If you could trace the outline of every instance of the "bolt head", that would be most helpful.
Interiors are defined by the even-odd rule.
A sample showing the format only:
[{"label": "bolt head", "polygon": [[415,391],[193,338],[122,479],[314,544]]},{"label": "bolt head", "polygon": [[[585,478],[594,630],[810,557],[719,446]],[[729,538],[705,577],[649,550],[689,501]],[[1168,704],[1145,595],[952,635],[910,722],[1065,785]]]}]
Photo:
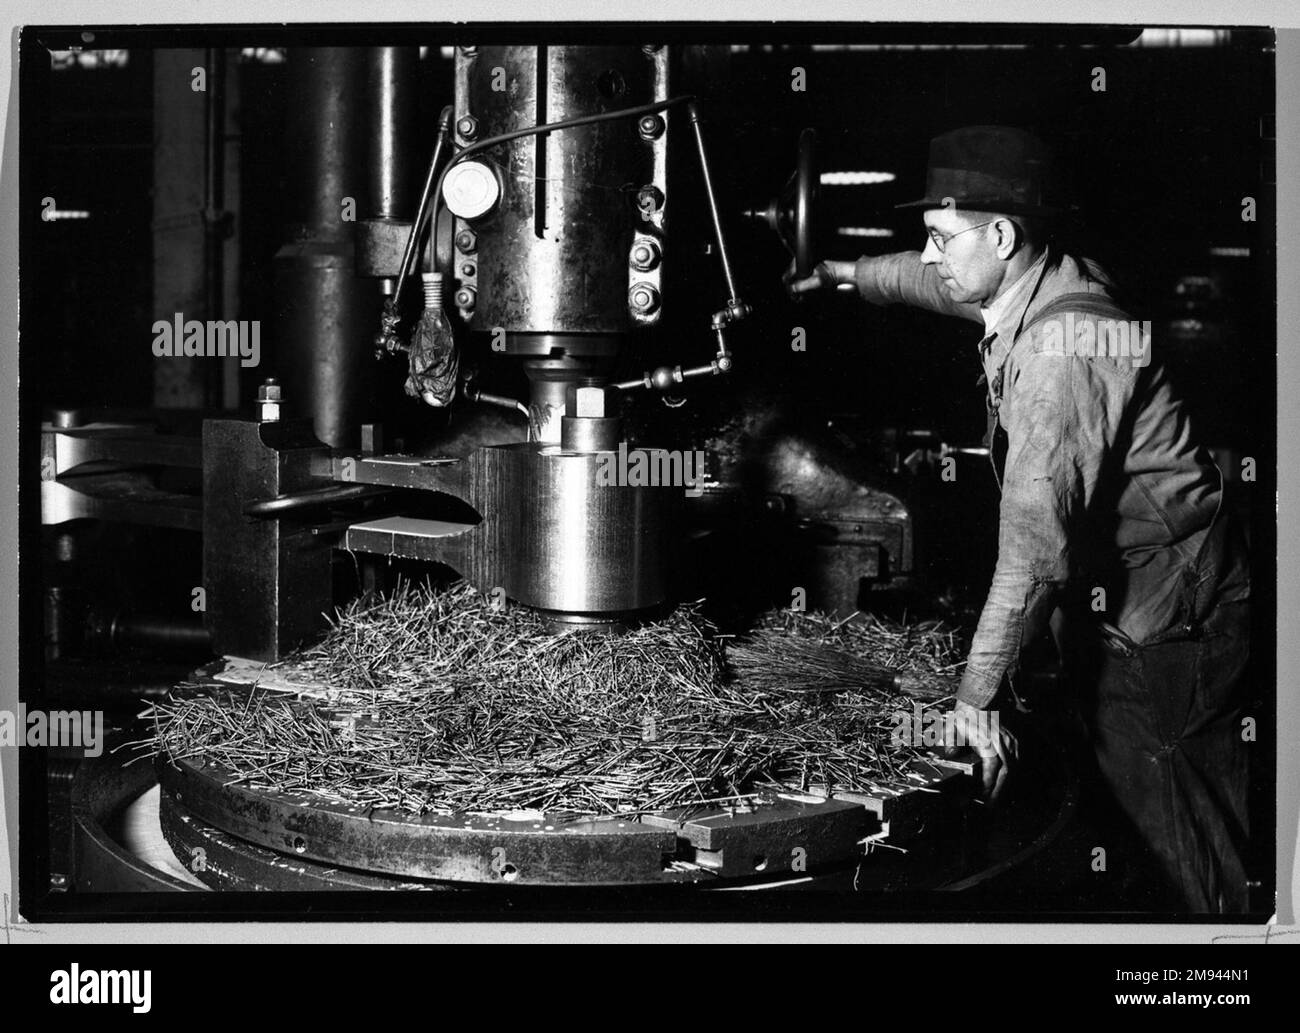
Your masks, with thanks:
[{"label": "bolt head", "polygon": [[661,116],[654,114],[649,114],[642,117],[638,123],[639,134],[646,140],[656,139],[664,133],[665,123]]},{"label": "bolt head", "polygon": [[631,267],[638,271],[647,272],[658,266],[660,259],[660,251],[656,242],[648,239],[640,239],[634,242],[629,259]]},{"label": "bolt head", "polygon": [[606,414],[606,399],[605,390],[600,387],[585,386],[577,388],[575,394],[575,416],[580,417],[589,417],[603,418]]},{"label": "bolt head", "polygon": [[476,291],[470,287],[462,287],[455,292],[454,300],[458,308],[467,309],[474,307],[476,300]]},{"label": "bolt head", "polygon": [[478,127],[477,119],[471,115],[466,115],[459,119],[456,124],[457,132],[463,137],[469,139],[477,135]]},{"label": "bolt head", "polygon": [[475,252],[477,245],[477,237],[475,231],[468,229],[463,229],[455,236],[455,245],[462,253],[471,254]]},{"label": "bolt head", "polygon": [[629,303],[634,312],[645,316],[653,312],[659,307],[659,293],[651,284],[639,283],[633,285],[629,292]]},{"label": "bolt head", "polygon": [[283,400],[282,388],[275,379],[268,379],[259,386],[256,397],[258,402],[279,402]]}]

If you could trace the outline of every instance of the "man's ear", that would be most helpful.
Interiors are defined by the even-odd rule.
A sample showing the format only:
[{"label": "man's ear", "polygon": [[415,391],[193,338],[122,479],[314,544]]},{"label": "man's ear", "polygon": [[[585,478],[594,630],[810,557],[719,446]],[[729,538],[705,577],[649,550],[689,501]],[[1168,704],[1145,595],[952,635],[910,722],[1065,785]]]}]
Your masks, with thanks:
[{"label": "man's ear", "polygon": [[998,217],[994,223],[994,228],[998,235],[996,247],[996,253],[1000,259],[1007,260],[1024,244],[1023,233],[1019,226],[1008,217]]}]

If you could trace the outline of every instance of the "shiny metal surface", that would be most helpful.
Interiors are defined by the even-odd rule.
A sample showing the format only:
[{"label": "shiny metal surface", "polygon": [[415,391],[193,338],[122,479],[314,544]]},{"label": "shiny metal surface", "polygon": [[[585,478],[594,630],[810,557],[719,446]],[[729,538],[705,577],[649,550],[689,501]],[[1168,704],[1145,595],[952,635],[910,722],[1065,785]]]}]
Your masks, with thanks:
[{"label": "shiny metal surface", "polygon": [[41,521],[48,525],[89,518],[199,530],[202,500],[197,496],[162,487],[156,467],[195,468],[201,465],[201,450],[197,437],[156,433],[152,425],[104,422],[73,426],[42,425],[41,443]]},{"label": "shiny metal surface", "polygon": [[295,156],[290,165],[292,210],[288,212],[288,239],[275,258],[276,308],[274,326],[275,367],[290,402],[290,415],[311,417],[317,438],[334,447],[351,447],[359,441],[359,425],[365,420],[374,364],[364,343],[373,336],[372,322],[380,310],[374,284],[356,277],[352,225],[340,219],[340,201],[364,186],[357,143],[362,130],[356,87],[365,51],[355,48],[301,48],[288,51],[289,110],[305,114],[289,119],[286,151]]},{"label": "shiny metal surface", "polygon": [[566,417],[562,421],[562,432],[561,447],[568,451],[585,452],[616,451],[622,438],[621,421],[615,417]]},{"label": "shiny metal surface", "polygon": [[455,215],[464,219],[476,219],[488,214],[497,203],[501,195],[501,186],[492,168],[480,161],[465,161],[452,168],[444,181],[443,194],[448,209]]},{"label": "shiny metal surface", "polygon": [[355,461],[349,472],[355,482],[396,484],[449,494],[468,502],[483,518],[473,525],[399,517],[360,522],[347,529],[342,545],[351,550],[446,563],[486,595],[501,588],[511,600],[560,616],[629,614],[652,609],[667,602],[674,531],[684,497],[683,487],[636,486],[607,483],[608,453],[574,453],[554,444],[532,442],[479,449],[463,461],[433,465],[416,457],[389,456]]},{"label": "shiny metal surface", "polygon": [[367,109],[365,122],[371,133],[366,152],[369,157],[367,215],[378,218],[393,219],[409,217],[417,204],[411,177],[413,162],[411,149],[417,127],[416,91],[412,87],[419,74],[419,47],[378,47],[364,50],[363,69]]},{"label": "shiny metal surface", "polygon": [[[462,277],[462,285],[476,289],[472,328],[485,331],[501,328],[508,333],[621,334],[633,326],[628,309],[628,259],[635,234],[653,231],[626,186],[664,188],[649,178],[661,164],[654,156],[665,147],[666,137],[642,138],[633,124],[616,120],[510,141],[483,155],[495,165],[504,191],[495,209],[483,219],[458,222],[458,229],[471,228],[478,234],[475,277]],[[663,63],[634,46],[488,47],[458,57],[456,115],[462,144],[533,125],[629,107],[659,99]],[[508,89],[492,88],[496,69],[504,69]],[[459,268],[470,255],[458,249],[455,265]],[[474,119],[472,137],[464,133],[466,118]]]},{"label": "shiny metal surface", "polygon": [[496,512],[496,519],[488,525],[488,539],[503,556],[501,585],[511,598],[543,610],[579,613],[636,611],[661,604],[667,597],[673,509],[682,489],[602,485],[599,455],[570,453],[557,446],[522,445],[483,450],[482,496],[470,500],[480,512]]},{"label": "shiny metal surface", "polygon": [[[530,385],[529,410],[529,436],[532,441],[560,443],[562,435],[562,419],[571,409],[574,393],[579,387],[602,384],[608,376],[610,360],[598,358],[576,358],[563,354],[552,357],[527,359],[523,365]],[[529,335],[532,340],[540,338],[554,350],[567,348],[569,339],[566,335]]]}]

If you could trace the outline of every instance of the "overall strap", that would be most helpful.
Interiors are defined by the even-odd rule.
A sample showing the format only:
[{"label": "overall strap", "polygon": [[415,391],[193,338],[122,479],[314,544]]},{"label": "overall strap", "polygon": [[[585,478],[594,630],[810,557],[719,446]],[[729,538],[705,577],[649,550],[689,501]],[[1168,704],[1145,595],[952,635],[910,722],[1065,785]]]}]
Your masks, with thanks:
[{"label": "overall strap", "polygon": [[[1022,319],[1016,333],[1016,342],[1025,331],[1039,323],[1068,311],[1106,318],[1127,319],[1127,314],[1113,301],[1108,298],[1088,292],[1070,292],[1053,299],[1029,321]],[[984,441],[990,452],[990,458],[1000,490],[1002,485],[1007,444],[998,413],[1001,395],[1002,369],[1000,365],[994,380],[989,386],[989,396],[986,402],[988,419]],[[1042,277],[1035,289],[1035,296]],[[1010,355],[1009,351],[1002,364]]]},{"label": "overall strap", "polygon": [[1127,314],[1112,300],[1104,296],[1087,292],[1072,292],[1060,296],[1052,300],[1029,321],[1022,325],[1021,332],[1047,319],[1068,311],[1078,312],[1094,316],[1117,319],[1128,319]]}]

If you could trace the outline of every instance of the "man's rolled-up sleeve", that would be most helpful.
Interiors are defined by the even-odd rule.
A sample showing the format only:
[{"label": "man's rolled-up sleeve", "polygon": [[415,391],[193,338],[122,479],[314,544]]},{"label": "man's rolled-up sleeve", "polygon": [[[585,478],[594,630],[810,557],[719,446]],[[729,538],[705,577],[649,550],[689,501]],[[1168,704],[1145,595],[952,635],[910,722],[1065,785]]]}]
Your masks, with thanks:
[{"label": "man's rolled-up sleeve", "polygon": [[978,304],[956,302],[943,284],[935,266],[922,264],[920,252],[910,251],[880,256],[863,256],[855,264],[853,281],[859,294],[868,302],[879,305],[903,303],[945,314],[982,322]]},{"label": "man's rolled-up sleeve", "polygon": [[1001,412],[1008,443],[1002,488],[997,566],[973,641],[957,699],[986,708],[998,692],[1003,676],[1017,674],[1022,649],[1044,631],[1066,585],[1077,574],[1078,546],[1086,532],[1085,520],[1136,381],[1135,371],[1121,369],[1107,359],[1044,353],[1029,339],[1018,344],[1026,350],[1005,390],[1008,400]]}]

